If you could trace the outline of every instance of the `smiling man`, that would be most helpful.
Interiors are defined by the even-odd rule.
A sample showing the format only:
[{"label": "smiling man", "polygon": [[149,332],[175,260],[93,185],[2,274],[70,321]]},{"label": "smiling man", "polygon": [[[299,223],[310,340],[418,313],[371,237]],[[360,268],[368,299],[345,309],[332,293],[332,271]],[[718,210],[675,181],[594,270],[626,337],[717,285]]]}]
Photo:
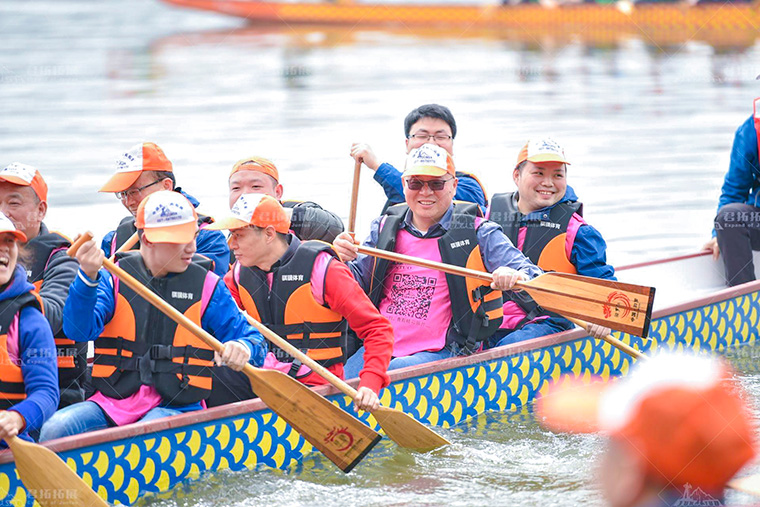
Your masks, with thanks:
[{"label": "smiling man", "polygon": [[[348,261],[354,276],[379,310],[393,325],[395,341],[389,370],[474,352],[501,327],[511,329],[532,325],[524,312],[511,301],[504,305],[501,291],[508,291],[518,279],[527,280],[541,273],[503,234],[497,224],[482,219],[477,205],[453,202],[458,183],[452,156],[435,144],[426,144],[409,152],[403,177],[406,204],[390,207],[386,214],[374,220],[365,245],[413,256],[493,273],[494,282],[491,286],[431,269],[389,262],[358,254],[357,248],[348,232],[341,234],[333,245],[344,261]],[[345,372],[347,378],[360,375],[364,367],[362,346],[346,363]]]},{"label": "smiling man", "polygon": [[[582,206],[571,187],[567,185],[567,161],[562,147],[549,137],[530,141],[520,150],[512,176],[518,192],[495,194],[486,215],[488,219],[500,224],[506,236],[534,263],[545,271],[554,271],[615,280],[614,268],[606,263],[606,243],[598,231],[586,223],[582,216]],[[556,315],[545,322],[547,334],[572,328],[572,323]],[[500,339],[497,345],[504,345],[523,339],[518,332]],[[609,333],[609,329],[599,326],[593,326],[593,335],[599,337]]]},{"label": "smiling man", "polygon": [[69,239],[56,232],[49,231],[44,222],[48,209],[47,199],[48,187],[39,170],[26,164],[12,163],[0,171],[0,209],[13,223],[17,230],[23,232],[28,241],[19,244],[20,252],[19,261],[25,269],[28,282],[33,284],[41,299],[45,317],[49,323],[55,339],[59,372],[60,408],[84,400],[87,344],[79,344],[67,339],[63,331],[63,310],[70,286],[77,274],[78,262],[67,255],[65,250],[70,246]]},{"label": "smiling man", "polygon": [[[141,201],[151,194],[163,190],[174,190],[188,199],[197,208],[200,203],[177,186],[172,164],[159,146],[153,143],[142,143],[134,146],[120,156],[116,164],[116,172],[100,190],[100,192],[113,192],[130,214],[121,221],[116,230],[108,233],[101,242],[101,248],[107,256],[111,256],[136,232],[135,217]],[[199,215],[198,222],[200,229],[197,239],[197,253],[206,256],[214,262],[214,271],[222,277],[228,271],[229,249],[222,232],[209,230],[204,228],[214,220],[207,216]],[[133,249],[140,248],[138,243]]]},{"label": "smiling man", "polygon": [[[427,143],[432,143],[444,149],[453,157],[453,146],[457,131],[456,122],[449,108],[436,104],[426,104],[415,109],[408,114],[404,122],[405,145],[407,154]],[[361,162],[375,172],[374,179],[383,186],[387,200],[384,210],[392,205],[404,202],[404,192],[401,172],[389,163],[382,163],[369,145],[365,143],[354,143],[351,147],[350,155],[356,160]],[[458,180],[455,196],[456,200],[476,203],[484,209],[488,203],[485,190],[480,182],[473,174],[457,171],[455,175]]]}]

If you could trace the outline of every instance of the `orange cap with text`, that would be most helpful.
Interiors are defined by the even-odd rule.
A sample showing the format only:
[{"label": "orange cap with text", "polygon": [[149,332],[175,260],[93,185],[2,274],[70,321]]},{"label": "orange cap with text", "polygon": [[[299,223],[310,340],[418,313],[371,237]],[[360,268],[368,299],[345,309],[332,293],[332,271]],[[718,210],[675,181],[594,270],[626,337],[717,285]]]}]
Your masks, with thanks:
[{"label": "orange cap with text", "polygon": [[537,401],[536,410],[540,422],[552,430],[584,433],[602,431],[640,456],[648,476],[662,483],[681,487],[687,484],[713,491],[722,490],[726,484],[756,453],[756,444],[751,419],[738,382],[725,362],[716,358],[683,354],[662,354],[636,364],[628,376],[606,385],[601,383],[584,384],[576,379],[555,385]]},{"label": "orange cap with text", "polygon": [[268,159],[261,157],[249,157],[240,160],[235,163],[230,173],[230,176],[236,172],[245,170],[258,171],[268,175],[275,179],[275,181],[279,182],[279,174],[275,165]]},{"label": "orange cap with text", "polygon": [[452,156],[443,148],[431,143],[428,143],[410,151],[407,157],[404,171],[402,176],[420,176],[424,175],[428,176],[439,177],[448,174],[455,176],[455,168]]},{"label": "orange cap with text", "polygon": [[563,148],[557,142],[548,137],[540,139],[528,141],[523,147],[518,155],[516,166],[525,161],[528,161],[536,163],[541,162],[559,162],[570,165],[565,156]]},{"label": "orange cap with text", "polygon": [[121,192],[133,185],[144,171],[153,171],[172,172],[173,169],[172,164],[168,159],[160,147],[151,142],[138,144],[132,147],[126,152],[122,154],[116,162],[116,172],[109,180],[99,191],[102,192]]},{"label": "orange cap with text", "polygon": [[14,162],[3,169],[0,173],[0,180],[22,186],[30,186],[41,201],[46,202],[48,189],[47,185],[40,173],[36,168],[25,164]]},{"label": "orange cap with text", "polygon": [[281,204],[273,197],[263,194],[252,194],[242,194],[232,207],[230,216],[220,219],[205,228],[213,230],[233,230],[247,227],[251,225],[262,228],[272,226],[278,233],[288,234],[290,226],[290,220]]},{"label": "orange cap with text", "polygon": [[154,193],[143,199],[138,208],[135,220],[135,227],[143,232],[143,236],[153,243],[162,243],[183,244],[190,243],[195,237],[198,228],[196,211],[190,201],[179,192],[165,190]]}]

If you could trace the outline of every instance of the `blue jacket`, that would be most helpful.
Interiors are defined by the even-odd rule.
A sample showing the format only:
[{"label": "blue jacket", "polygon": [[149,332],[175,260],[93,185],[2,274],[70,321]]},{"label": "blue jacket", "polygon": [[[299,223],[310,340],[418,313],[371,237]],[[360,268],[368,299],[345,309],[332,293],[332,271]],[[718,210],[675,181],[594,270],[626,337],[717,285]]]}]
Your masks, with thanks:
[{"label": "blue jacket", "polygon": [[[19,318],[19,355],[27,398],[12,406],[10,410],[15,411],[24,417],[26,425],[22,438],[31,440],[26,433],[40,428],[45,421],[55,413],[59,403],[57,356],[51,329],[46,319],[38,309],[26,307],[21,310]],[[34,288],[28,281],[25,269],[17,264],[11,283],[0,294],[0,300],[10,299],[30,291]]]},{"label": "blue jacket", "polygon": [[760,164],[758,154],[758,139],[752,115],[736,130],[731,153],[729,169],[724,179],[718,206],[719,211],[725,204],[736,203],[742,203],[760,207]]},{"label": "blue jacket", "polygon": [[[221,231],[213,230],[202,228],[199,233],[196,239],[197,253],[206,256],[214,262],[214,272],[222,278],[229,269],[230,253],[228,245],[224,235]],[[101,243],[101,248],[108,258],[111,254],[111,245],[115,232],[115,230],[106,234]],[[197,208],[200,204],[198,200],[183,191],[179,187],[177,190],[184,196]]]},{"label": "blue jacket", "polygon": [[[64,330],[68,338],[78,342],[95,340],[103,331],[104,327],[113,317],[116,303],[114,296],[113,280],[111,274],[104,269],[100,270],[96,280],[90,280],[80,268],[77,277],[71,285],[64,309]],[[201,327],[223,343],[236,340],[248,347],[251,352],[250,363],[256,366],[262,366],[267,352],[267,345],[262,335],[250,325],[240,312],[226,285],[220,278],[201,320]],[[191,409],[200,408],[199,404],[190,404]]]},{"label": "blue jacket", "polygon": [[[374,179],[381,184],[388,199],[393,204],[397,204],[405,201],[405,197],[403,192],[402,173],[390,164],[386,163],[382,163],[375,172]],[[486,198],[480,185],[475,179],[469,176],[464,176],[459,178],[455,196],[455,200],[471,202],[478,204],[483,210],[486,206]]]}]

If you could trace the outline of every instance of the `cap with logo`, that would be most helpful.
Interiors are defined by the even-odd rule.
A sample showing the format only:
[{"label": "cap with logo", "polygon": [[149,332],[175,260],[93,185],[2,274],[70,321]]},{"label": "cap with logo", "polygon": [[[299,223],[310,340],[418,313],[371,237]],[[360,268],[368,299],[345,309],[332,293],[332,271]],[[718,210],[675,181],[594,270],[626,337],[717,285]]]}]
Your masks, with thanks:
[{"label": "cap with logo", "polygon": [[439,177],[448,174],[455,176],[455,168],[452,156],[443,148],[431,143],[428,143],[410,151],[406,158],[405,169],[402,176],[428,176]]},{"label": "cap with logo", "polygon": [[195,237],[198,228],[196,211],[190,201],[179,192],[165,190],[154,193],[146,197],[139,205],[135,219],[135,227],[143,231],[143,237],[153,243],[164,243],[183,244],[190,243]]},{"label": "cap with logo", "polygon": [[526,161],[537,163],[542,162],[559,162],[570,165],[566,158],[563,149],[557,142],[550,138],[546,137],[540,139],[528,141],[521,150],[518,156],[516,166]]},{"label": "cap with logo", "polygon": [[232,207],[230,216],[223,218],[208,226],[207,229],[218,230],[233,230],[247,227],[251,225],[262,228],[272,226],[278,233],[288,234],[290,226],[290,219],[281,204],[273,197],[263,194],[242,194]]},{"label": "cap with logo", "polygon": [[46,201],[48,189],[47,185],[40,173],[36,168],[25,164],[14,162],[3,169],[0,173],[0,180],[9,182],[16,185],[25,186],[30,186],[41,201]]},{"label": "cap with logo", "polygon": [[0,212],[0,234],[5,233],[9,233],[13,235],[17,240],[23,243],[27,242],[27,237],[22,231],[18,231],[15,227],[11,220],[4,214]]},{"label": "cap with logo", "polygon": [[716,358],[683,354],[664,353],[636,364],[628,376],[605,385],[600,382],[590,384],[575,380],[561,382],[549,389],[537,402],[536,412],[544,424],[552,430],[584,433],[602,431],[640,456],[649,477],[679,487],[689,484],[713,491],[721,490],[732,476],[755,455],[755,438],[750,416],[738,382],[725,362]]},{"label": "cap with logo", "polygon": [[237,172],[245,170],[258,171],[270,176],[279,182],[279,173],[274,163],[267,159],[262,157],[249,157],[240,160],[235,163],[230,173],[230,176]]},{"label": "cap with logo", "polygon": [[152,171],[173,172],[172,164],[168,159],[160,147],[153,143],[148,142],[135,145],[117,159],[116,164],[116,172],[109,180],[99,191],[102,192],[120,192],[125,190],[134,184],[143,172],[148,171]]}]

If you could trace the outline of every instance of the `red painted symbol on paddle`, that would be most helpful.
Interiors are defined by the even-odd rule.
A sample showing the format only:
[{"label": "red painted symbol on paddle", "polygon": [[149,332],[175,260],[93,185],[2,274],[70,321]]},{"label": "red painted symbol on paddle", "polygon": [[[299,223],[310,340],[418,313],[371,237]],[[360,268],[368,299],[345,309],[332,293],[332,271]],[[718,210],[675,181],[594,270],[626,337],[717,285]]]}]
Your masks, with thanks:
[{"label": "red painted symbol on paddle", "polygon": [[330,443],[336,446],[338,451],[341,452],[348,450],[354,443],[354,436],[348,431],[347,427],[339,428],[341,427],[334,427],[327,435],[324,440],[325,443]]},{"label": "red painted symbol on paddle", "polygon": [[622,310],[625,312],[619,317],[617,314],[620,309],[618,306],[614,306],[616,315],[616,317],[624,318],[630,311],[631,306],[630,299],[623,293],[616,291],[612,291],[607,298],[608,304],[603,304],[603,312],[606,319],[612,316],[612,309],[609,304],[623,306]]}]

